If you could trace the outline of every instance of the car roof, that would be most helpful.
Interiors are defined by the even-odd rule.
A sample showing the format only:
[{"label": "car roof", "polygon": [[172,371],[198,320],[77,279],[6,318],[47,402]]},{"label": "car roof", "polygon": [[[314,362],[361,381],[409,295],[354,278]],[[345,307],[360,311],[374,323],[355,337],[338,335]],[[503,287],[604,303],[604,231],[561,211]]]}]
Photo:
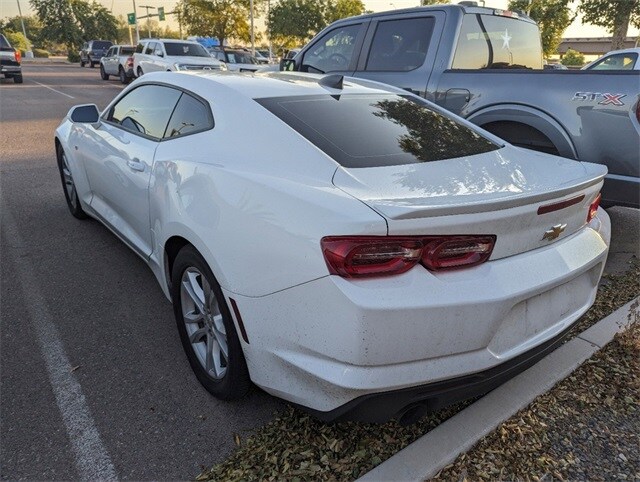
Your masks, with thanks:
[{"label": "car roof", "polygon": [[603,55],[602,57],[608,56],[612,54],[627,53],[636,53],[640,54],[640,47],[632,47],[634,48],[629,48],[616,50],[610,51]]},{"label": "car roof", "polygon": [[382,83],[348,77],[344,77],[342,90],[323,86],[318,83],[325,75],[290,72],[239,73],[233,72],[189,71],[183,72],[159,72],[146,74],[142,79],[148,83],[160,82],[180,87],[193,92],[204,98],[212,98],[211,93],[216,92],[221,95],[224,90],[226,95],[233,91],[236,95],[250,99],[312,95],[374,94],[385,94],[394,93],[402,95],[408,92]]}]

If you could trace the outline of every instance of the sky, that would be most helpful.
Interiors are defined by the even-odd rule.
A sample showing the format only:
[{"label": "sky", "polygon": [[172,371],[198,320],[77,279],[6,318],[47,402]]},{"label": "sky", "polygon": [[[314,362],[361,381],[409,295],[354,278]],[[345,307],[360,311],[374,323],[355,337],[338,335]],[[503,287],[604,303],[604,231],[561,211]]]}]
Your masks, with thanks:
[{"label": "sky", "polygon": [[[596,37],[609,36],[605,29],[589,25],[582,25],[580,16],[574,22],[565,32],[564,37]],[[377,11],[393,10],[395,8],[407,8],[419,5],[419,0],[363,0],[368,10]],[[18,15],[18,1],[19,1],[24,15],[33,13],[27,0],[0,0],[0,17],[10,17]],[[96,0],[117,15],[125,15],[133,10],[133,0]],[[163,6],[167,12],[172,10],[177,2],[173,0],[137,0],[138,13],[139,17],[145,14],[145,9],[141,9],[139,5]],[[486,7],[506,9],[509,0],[486,0]],[[629,28],[628,36],[639,36],[638,29]],[[171,16],[168,16],[168,23],[173,28],[177,28],[177,24],[173,21],[169,20]],[[255,24],[259,27],[264,23],[259,21]],[[573,1],[573,9],[577,2]],[[457,4],[457,0],[452,1]]]}]

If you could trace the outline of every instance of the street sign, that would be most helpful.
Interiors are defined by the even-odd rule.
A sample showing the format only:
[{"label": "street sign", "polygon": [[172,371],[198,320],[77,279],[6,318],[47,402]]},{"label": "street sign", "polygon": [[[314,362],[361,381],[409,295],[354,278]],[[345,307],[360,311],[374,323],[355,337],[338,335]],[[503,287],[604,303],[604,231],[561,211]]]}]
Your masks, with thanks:
[{"label": "street sign", "polygon": [[165,19],[165,14],[164,7],[158,7],[157,11],[158,13],[159,21],[164,21]]},{"label": "street sign", "polygon": [[128,21],[128,25],[135,25],[136,23],[136,14],[134,13],[128,13],[127,15]]}]

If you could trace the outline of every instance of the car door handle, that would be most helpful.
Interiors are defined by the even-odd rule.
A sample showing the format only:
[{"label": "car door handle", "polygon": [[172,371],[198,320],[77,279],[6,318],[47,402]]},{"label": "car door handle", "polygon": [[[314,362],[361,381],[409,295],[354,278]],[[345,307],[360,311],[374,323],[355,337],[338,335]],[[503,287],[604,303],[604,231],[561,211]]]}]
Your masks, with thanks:
[{"label": "car door handle", "polygon": [[135,159],[128,160],[127,163],[128,167],[135,171],[143,172],[145,169],[146,165],[138,159],[134,158]]}]

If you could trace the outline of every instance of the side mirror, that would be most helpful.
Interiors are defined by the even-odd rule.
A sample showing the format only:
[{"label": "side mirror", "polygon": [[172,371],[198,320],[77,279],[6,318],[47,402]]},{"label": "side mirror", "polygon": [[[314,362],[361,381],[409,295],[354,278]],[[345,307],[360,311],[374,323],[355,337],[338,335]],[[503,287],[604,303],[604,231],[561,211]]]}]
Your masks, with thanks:
[{"label": "side mirror", "polygon": [[70,110],[68,115],[72,122],[77,123],[90,123],[92,124],[98,122],[99,118],[99,112],[97,106],[94,104],[86,104],[80,105],[74,107]]},{"label": "side mirror", "polygon": [[164,57],[164,55],[162,51],[160,50],[156,50],[155,53],[155,55],[160,57]]},{"label": "side mirror", "polygon": [[279,70],[282,71],[294,71],[298,70],[298,67],[296,62],[295,59],[282,59],[280,62],[280,66]]}]

